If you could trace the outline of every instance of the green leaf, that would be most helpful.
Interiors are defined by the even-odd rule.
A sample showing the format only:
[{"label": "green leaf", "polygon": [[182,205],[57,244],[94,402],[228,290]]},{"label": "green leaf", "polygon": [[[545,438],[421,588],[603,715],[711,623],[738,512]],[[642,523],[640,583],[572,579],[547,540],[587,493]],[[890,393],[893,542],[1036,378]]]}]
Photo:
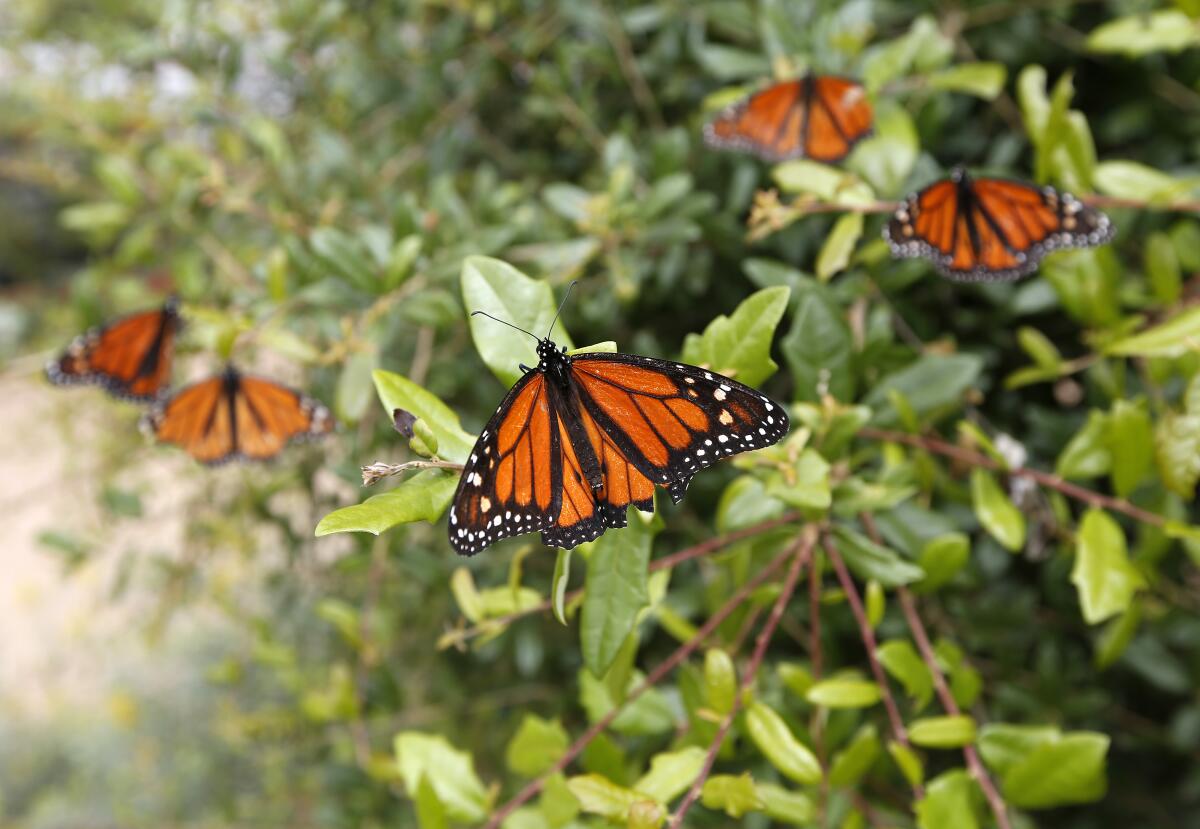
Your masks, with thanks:
[{"label": "green leaf", "polygon": [[1021,347],[1031,358],[1037,366],[1056,373],[1060,370],[1062,359],[1060,352],[1050,339],[1036,329],[1028,326],[1023,326],[1017,330],[1018,343]]},{"label": "green leaf", "polygon": [[887,748],[890,755],[911,788],[921,785],[924,779],[924,771],[923,764],[919,756],[909,747],[895,741],[889,741]]},{"label": "green leaf", "polygon": [[1137,487],[1151,470],[1154,454],[1154,437],[1150,418],[1143,405],[1125,400],[1116,400],[1107,422],[1107,437],[1111,459],[1111,475],[1114,490],[1118,496],[1125,497]]},{"label": "green leaf", "polygon": [[1106,790],[1105,760],[1110,741],[1106,735],[1090,732],[1074,732],[1063,735],[1059,740],[1038,746],[1014,764],[1002,777],[1001,788],[1005,799],[1017,808],[1031,809],[1050,808],[1064,805],[1093,802],[1102,799]]},{"label": "green leaf", "polygon": [[1200,44],[1200,32],[1196,22],[1179,9],[1166,9],[1132,15],[1101,24],[1088,35],[1086,45],[1090,51],[1102,53],[1115,53],[1133,57],[1164,51],[1175,53]]},{"label": "green leaf", "polygon": [[685,791],[699,775],[704,764],[706,751],[698,746],[690,746],[677,751],[657,754],[651,758],[649,771],[632,786],[636,791],[649,797],[661,804],[666,804]]},{"label": "green leaf", "polygon": [[983,760],[998,776],[1003,777],[1027,755],[1041,745],[1053,743],[1062,737],[1060,730],[1052,726],[1015,725],[1003,723],[990,723],[981,729],[978,742],[978,747]]},{"label": "green leaf", "polygon": [[371,402],[372,390],[372,375],[376,359],[374,353],[367,351],[360,351],[353,354],[347,359],[339,376],[335,394],[335,408],[339,419],[351,423],[356,423],[362,418]]},{"label": "green leaf", "polygon": [[765,812],[772,820],[794,825],[808,826],[814,818],[815,810],[810,799],[803,793],[789,790],[777,785],[765,783],[757,783],[755,787],[757,795],[765,805]]},{"label": "green leaf", "polygon": [[1123,654],[1137,632],[1141,617],[1140,604],[1135,601],[1118,617],[1107,624],[1095,644],[1095,665],[1102,670],[1112,665]]},{"label": "green leaf", "polygon": [[449,817],[458,821],[475,822],[483,820],[489,812],[489,799],[485,788],[476,774],[471,755],[467,752],[458,750],[443,737],[414,731],[398,733],[394,741],[394,749],[399,772],[407,790],[415,795],[420,789],[423,778],[429,782]]},{"label": "green leaf", "polygon": [[618,785],[598,774],[587,774],[568,778],[567,787],[578,801],[583,812],[623,821],[628,817],[632,807],[645,798],[633,790]]},{"label": "green leaf", "polygon": [[[1164,486],[1171,491],[1185,498],[1192,499],[1200,474],[1200,413],[1178,414],[1169,412],[1162,415],[1155,429],[1155,456]],[[1198,374],[1194,384],[1200,379]]]},{"label": "green leaf", "polygon": [[974,355],[946,355],[926,354],[905,368],[886,376],[870,390],[862,402],[875,412],[875,425],[892,426],[897,423],[897,415],[889,400],[889,392],[893,390],[901,392],[916,414],[920,416],[961,404],[964,393],[977,379],[982,369],[982,360]]},{"label": "green leaf", "polygon": [[897,639],[887,641],[879,646],[876,651],[876,656],[889,674],[902,683],[908,696],[912,699],[916,710],[924,708],[932,698],[933,686],[932,674],[911,643],[906,640]]},{"label": "green leaf", "polygon": [[855,247],[863,232],[863,213],[851,212],[843,215],[836,221],[818,255],[815,268],[818,279],[825,282],[848,266]]},{"label": "green leaf", "polygon": [[1075,562],[1071,574],[1071,581],[1078,589],[1084,620],[1090,624],[1096,624],[1110,617],[1128,610],[1134,594],[1145,586],[1145,579],[1129,560],[1124,533],[1119,525],[1101,509],[1091,508],[1084,516],[1078,532]]},{"label": "green leaf", "polygon": [[650,603],[647,580],[653,529],[637,515],[635,510],[627,528],[609,530],[594,543],[588,557],[586,587],[581,613],[580,634],[584,664],[593,675],[600,678],[606,673],[628,635],[633,631],[639,612]]},{"label": "green leaf", "polygon": [[920,149],[919,136],[912,117],[898,100],[876,100],[874,133],[858,145],[852,155],[846,160],[847,166],[868,182],[876,192],[887,194],[897,193],[907,180],[913,169]]},{"label": "green leaf", "polygon": [[1146,240],[1144,250],[1144,268],[1155,297],[1164,305],[1172,305],[1178,301],[1181,295],[1183,279],[1180,257],[1170,235],[1162,232],[1153,232]]},{"label": "green leaf", "polygon": [[314,252],[322,263],[347,282],[362,290],[373,293],[380,287],[377,278],[377,269],[364,246],[359,239],[333,227],[321,227],[312,231],[309,237],[310,244]]},{"label": "green leaf", "polygon": [[830,394],[839,400],[848,401],[853,398],[856,383],[853,362],[854,347],[851,333],[840,306],[826,287],[797,273],[799,285],[794,291],[794,314],[791,328],[781,343],[781,349],[795,381],[797,400],[818,402],[824,392]]},{"label": "green leaf", "polygon": [[758,478],[747,474],[733,480],[722,494],[717,506],[716,515],[716,525],[719,532],[729,532],[781,516],[785,508],[783,502],[766,494],[766,485]]},{"label": "green leaf", "polygon": [[1163,357],[1178,357],[1194,349],[1200,335],[1200,306],[1192,306],[1173,317],[1169,320],[1137,334],[1117,340],[1105,347],[1105,353],[1120,356]]},{"label": "green leaf", "polygon": [[465,461],[475,442],[475,438],[463,430],[457,414],[432,393],[403,376],[389,371],[377,370],[372,374],[386,417],[391,418],[393,411],[398,408],[404,409],[426,423],[437,439],[439,455],[444,459],[456,462]]},{"label": "green leaf", "polygon": [[954,65],[936,72],[928,77],[927,84],[931,89],[962,92],[987,100],[994,100],[1003,90],[1007,74],[1004,64],[992,62],[971,62]]},{"label": "green leaf", "polygon": [[428,777],[422,775],[418,786],[413,798],[415,802],[417,821],[419,829],[447,829],[448,825],[445,809]]},{"label": "green leaf", "polygon": [[451,591],[464,617],[472,623],[477,623],[482,620],[486,612],[482,599],[470,570],[465,567],[458,567],[453,572],[450,579]]},{"label": "green leaf", "polygon": [[436,522],[448,506],[457,485],[457,476],[438,470],[424,470],[405,480],[391,491],[369,498],[363,503],[335,510],[322,518],[315,530],[316,537],[342,532],[367,532],[378,535],[398,524],[420,521]]},{"label": "green leaf", "polygon": [[922,548],[918,558],[918,566],[925,572],[925,577],[913,587],[916,591],[923,593],[933,592],[951,581],[966,564],[970,556],[970,540],[964,533],[953,532],[941,535],[927,541]]},{"label": "green leaf", "polygon": [[990,473],[980,468],[976,468],[971,471],[970,482],[973,508],[981,524],[988,533],[1007,549],[1013,552],[1018,552],[1024,547],[1026,531],[1026,526],[1024,517],[1007,496]]},{"label": "green leaf", "polygon": [[[463,301],[468,312],[482,311],[541,337],[546,336],[558,307],[550,283],[532,279],[505,262],[490,257],[470,256],[464,260],[461,273],[461,286]],[[486,365],[507,386],[512,386],[522,375],[518,364],[537,365],[536,342],[528,335],[483,316],[470,316],[468,321],[476,348]],[[573,345],[561,322],[557,322],[549,337],[556,343],[571,349]]]},{"label": "green leaf", "polygon": [[707,707],[718,714],[723,716],[732,711],[737,690],[736,669],[730,656],[726,651],[718,648],[713,648],[706,651],[704,668],[705,694]]},{"label": "green leaf", "polygon": [[684,362],[705,366],[750,386],[757,385],[774,373],[778,367],[769,354],[774,332],[787,306],[790,290],[784,285],[760,290],[744,300],[730,316],[720,315],[711,321],[702,335],[689,334],[685,340],[682,358]]},{"label": "green leaf", "polygon": [[1111,196],[1145,201],[1155,204],[1167,205],[1177,199],[1186,197],[1192,186],[1191,182],[1177,180],[1167,173],[1134,161],[1113,160],[1097,164],[1095,171],[1095,183],[1098,191]]},{"label": "green leaf", "polygon": [[1112,466],[1112,457],[1109,438],[1108,416],[1103,412],[1091,410],[1083,428],[1073,436],[1061,453],[1056,463],[1055,472],[1062,477],[1077,480],[1098,477],[1109,472]]},{"label": "green leaf", "polygon": [[977,738],[974,720],[968,715],[952,715],[918,719],[908,726],[908,731],[911,742],[916,745],[931,748],[956,748],[971,744]]},{"label": "green leaf", "polygon": [[766,489],[767,494],[793,507],[816,509],[826,509],[832,504],[832,495],[829,478],[830,465],[815,449],[807,448],[796,458],[795,466],[770,477]]},{"label": "green leaf", "polygon": [[904,559],[896,552],[843,525],[834,525],[834,534],[838,540],[838,549],[850,569],[863,580],[874,579],[886,587],[894,587],[919,581],[926,575],[919,567]]},{"label": "green leaf", "polygon": [[873,579],[868,581],[866,587],[864,601],[867,623],[873,630],[878,627],[886,611],[886,597],[882,585],[877,581]]},{"label": "green leaf", "polygon": [[834,756],[829,775],[830,784],[836,786],[856,786],[861,778],[868,772],[881,753],[881,745],[874,725],[868,724],[861,727],[849,745]]},{"label": "green leaf", "polygon": [[774,167],[772,176],[783,191],[788,193],[809,194],[819,201],[850,206],[870,204],[875,199],[870,187],[851,174],[835,167],[804,159],[785,162]]},{"label": "green leaf", "polygon": [[573,549],[561,549],[557,550],[555,566],[551,585],[552,611],[559,622],[564,625],[568,624],[565,614],[565,598],[570,576],[570,565]]},{"label": "green leaf", "polygon": [[766,804],[760,796],[753,780],[748,772],[741,775],[712,775],[705,781],[701,794],[701,804],[708,809],[724,811],[728,816],[737,819],[749,812],[763,810]]},{"label": "green leaf", "polygon": [[979,825],[972,808],[972,791],[974,783],[969,774],[959,768],[944,773],[930,781],[923,799],[918,802],[915,807],[918,829],[976,829]]},{"label": "green leaf", "polygon": [[859,679],[835,677],[817,682],[807,690],[806,699],[812,704],[827,708],[862,708],[869,707],[879,702],[881,695],[880,690],[874,682]]},{"label": "green leaf", "polygon": [[821,768],[815,754],[796,738],[782,718],[764,702],[756,700],[748,706],[745,717],[746,732],[761,752],[779,772],[795,782],[810,785],[820,782],[822,775]]},{"label": "green leaf", "polygon": [[[676,726],[674,710],[664,694],[656,688],[651,688],[625,707],[613,722],[611,727],[614,732],[634,736],[659,735],[672,731]],[[594,723],[609,713],[615,705],[614,695],[604,678],[597,678],[586,668],[581,668],[577,675],[580,688],[580,701],[588,716],[589,721]],[[629,673],[628,683],[618,696],[622,700],[630,689],[642,680],[640,672],[634,670]]]},{"label": "green leaf", "polygon": [[558,720],[548,720],[526,713],[519,728],[508,744],[505,755],[507,767],[516,774],[526,777],[536,777],[550,769],[561,758],[568,748],[569,740],[567,733]]}]

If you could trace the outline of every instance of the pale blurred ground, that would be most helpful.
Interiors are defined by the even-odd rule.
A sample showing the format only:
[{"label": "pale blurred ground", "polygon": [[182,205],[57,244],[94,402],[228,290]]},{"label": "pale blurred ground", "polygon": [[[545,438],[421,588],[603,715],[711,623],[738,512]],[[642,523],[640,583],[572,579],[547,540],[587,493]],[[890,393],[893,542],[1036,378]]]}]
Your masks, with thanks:
[{"label": "pale blurred ground", "polygon": [[[4,529],[0,557],[0,716],[38,717],[67,708],[85,707],[108,697],[111,679],[133,661],[147,659],[151,645],[138,630],[134,600],[111,601],[119,559],[113,551],[178,547],[183,524],[170,508],[184,496],[183,485],[137,483],[146,512],[144,518],[114,523],[96,504],[101,487],[96,478],[103,428],[128,427],[138,416],[135,407],[109,402],[98,388],[52,388],[34,368],[41,360],[22,359],[0,375],[0,514]],[[95,544],[87,562],[69,571],[60,556],[38,541],[39,534],[54,528]]]}]

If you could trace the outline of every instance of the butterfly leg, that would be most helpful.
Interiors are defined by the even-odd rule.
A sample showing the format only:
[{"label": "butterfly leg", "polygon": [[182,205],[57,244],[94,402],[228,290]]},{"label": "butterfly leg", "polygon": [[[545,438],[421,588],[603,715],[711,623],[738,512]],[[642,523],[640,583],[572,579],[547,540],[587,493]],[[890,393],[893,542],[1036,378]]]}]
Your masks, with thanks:
[{"label": "butterfly leg", "polygon": [[518,366],[523,374],[527,374],[534,369],[522,363]]}]

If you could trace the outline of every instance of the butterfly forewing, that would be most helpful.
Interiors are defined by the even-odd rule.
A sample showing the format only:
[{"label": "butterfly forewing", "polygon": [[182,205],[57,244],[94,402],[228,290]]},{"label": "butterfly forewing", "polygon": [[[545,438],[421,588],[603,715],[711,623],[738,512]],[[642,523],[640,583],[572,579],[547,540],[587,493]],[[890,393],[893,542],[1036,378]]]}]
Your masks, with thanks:
[{"label": "butterfly forewing", "polygon": [[90,383],[101,385],[115,396],[136,401],[151,401],[168,386],[173,347],[180,321],[174,301],[170,301],[160,309],[134,314],[77,337],[59,357],[47,366],[46,373],[51,381],[59,385]]},{"label": "butterfly forewing", "polygon": [[883,231],[896,257],[928,257],[942,275],[961,281],[1000,280],[1018,279],[1035,271],[1044,255],[1054,249],[1092,247],[1106,242],[1113,237],[1113,227],[1104,213],[1083,205],[1071,195],[1017,181],[989,178],[971,178],[957,170],[952,178],[940,181],[907,198]]},{"label": "butterfly forewing", "polygon": [[479,437],[464,467],[449,513],[449,533],[452,544],[460,554],[471,555],[500,539],[550,527],[558,516],[562,502],[562,462],[557,418],[542,372],[531,371],[515,384]]}]

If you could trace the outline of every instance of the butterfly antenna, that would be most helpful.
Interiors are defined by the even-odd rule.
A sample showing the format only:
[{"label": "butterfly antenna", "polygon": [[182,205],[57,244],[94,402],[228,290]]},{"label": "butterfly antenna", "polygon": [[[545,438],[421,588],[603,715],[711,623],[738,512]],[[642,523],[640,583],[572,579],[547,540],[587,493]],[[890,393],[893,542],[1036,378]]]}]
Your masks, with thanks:
[{"label": "butterfly antenna", "polygon": [[578,280],[573,280],[569,283],[568,288],[552,321],[547,334],[547,339],[548,339],[559,316]]},{"label": "butterfly antenna", "polygon": [[498,318],[484,311],[476,310],[471,313],[471,316],[481,315],[522,332],[527,334],[540,342],[540,338],[537,338],[535,334],[504,320]]}]

